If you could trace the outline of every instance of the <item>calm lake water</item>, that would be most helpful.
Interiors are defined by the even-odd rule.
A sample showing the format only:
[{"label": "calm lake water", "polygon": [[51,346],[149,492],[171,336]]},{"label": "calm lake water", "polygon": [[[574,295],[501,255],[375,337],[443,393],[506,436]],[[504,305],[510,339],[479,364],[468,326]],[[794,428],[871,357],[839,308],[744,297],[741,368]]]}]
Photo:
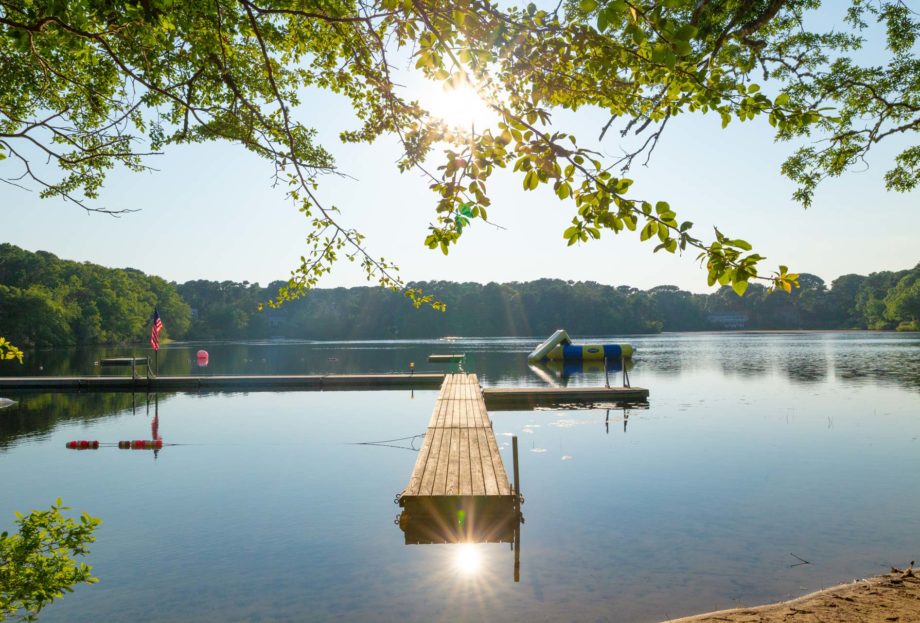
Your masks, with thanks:
[{"label": "calm lake water", "polygon": [[[510,467],[510,434],[521,442],[521,485],[525,496],[520,583],[513,582],[513,554],[507,545],[404,545],[393,498],[406,484],[417,456],[410,439],[383,446],[354,444],[408,437],[425,432],[437,391],[227,393],[138,395],[120,394],[6,396],[21,402],[0,412],[0,530],[13,527],[13,511],[47,507],[55,498],[104,519],[89,560],[101,583],[80,589],[44,611],[42,621],[657,621],[701,611],[778,600],[842,581],[873,575],[920,557],[920,335],[859,333],[695,334],[628,338],[638,349],[630,381],[651,391],[649,408],[492,413],[505,464]],[[604,384],[603,370],[567,371],[528,368],[526,355],[536,340],[463,339],[454,341],[349,343],[171,344],[160,353],[160,374],[399,372],[414,361],[418,371],[439,369],[425,360],[431,352],[468,352],[465,368],[478,373],[484,385]],[[132,354],[124,348],[30,353],[27,366],[4,366],[3,374],[98,373],[100,357]],[[65,449],[65,442],[76,439],[120,440],[148,438],[156,411],[166,447],[159,452]],[[193,353],[203,346],[211,352],[208,368],[198,368]]]}]

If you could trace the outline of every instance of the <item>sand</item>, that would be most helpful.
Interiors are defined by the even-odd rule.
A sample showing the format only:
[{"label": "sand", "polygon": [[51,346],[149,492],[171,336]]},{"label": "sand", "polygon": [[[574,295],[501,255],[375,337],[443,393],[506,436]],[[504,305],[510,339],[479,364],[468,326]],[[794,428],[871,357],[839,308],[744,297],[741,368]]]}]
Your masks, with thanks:
[{"label": "sand", "polygon": [[849,622],[859,623],[920,622],[920,574],[893,570],[891,574],[839,585],[815,592],[793,600],[763,606],[726,610],[672,620],[668,623],[780,623],[812,623]]}]

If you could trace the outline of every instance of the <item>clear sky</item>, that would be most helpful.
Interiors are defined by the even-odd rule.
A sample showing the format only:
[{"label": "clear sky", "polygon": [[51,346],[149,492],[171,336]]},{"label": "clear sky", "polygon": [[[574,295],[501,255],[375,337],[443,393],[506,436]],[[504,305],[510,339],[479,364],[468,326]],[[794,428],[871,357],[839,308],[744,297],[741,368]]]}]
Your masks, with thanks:
[{"label": "clear sky", "polygon": [[[32,250],[46,250],[64,258],[117,267],[132,267],[179,282],[196,278],[260,282],[286,278],[303,252],[307,223],[279,190],[271,188],[271,165],[233,144],[216,143],[173,148],[148,162],[159,171],[139,174],[116,170],[110,177],[98,205],[141,210],[119,218],[87,214],[78,207],[0,184],[0,240]],[[772,143],[772,131],[765,119],[720,129],[719,117],[683,115],[672,120],[648,167],[636,166],[631,173],[637,196],[668,201],[681,219],[695,222],[697,235],[708,239],[713,224],[732,237],[745,238],[768,260],[764,268],[786,263],[794,272],[812,272],[830,281],[841,274],[908,268],[920,262],[918,194],[887,193],[882,179],[895,154],[907,144],[900,138],[881,145],[871,153],[869,168],[820,185],[812,209],[804,210],[790,199],[794,186],[779,174],[779,166],[795,145]],[[310,93],[296,114],[305,124],[314,126],[344,172],[357,179],[329,178],[321,180],[320,197],[342,209],[342,221],[365,232],[372,253],[397,261],[407,280],[520,281],[549,277],[647,288],[666,283],[694,291],[707,291],[705,276],[692,255],[652,254],[653,244],[639,242],[637,233],[605,234],[600,241],[569,248],[561,235],[573,216],[573,205],[559,202],[548,187],[523,192],[520,178],[500,171],[491,182],[490,219],[506,228],[502,231],[476,220],[447,258],[423,245],[428,223],[434,220],[435,197],[417,172],[399,173],[394,163],[400,154],[395,140],[385,139],[373,145],[342,145],[336,136],[343,129],[357,127],[345,100],[323,93]],[[590,144],[607,118],[601,112],[556,113],[555,124]],[[361,272],[344,262],[320,287],[364,284]],[[619,134],[611,131],[598,149],[612,156],[620,152]],[[430,88],[418,91],[428,100],[443,98]]]}]

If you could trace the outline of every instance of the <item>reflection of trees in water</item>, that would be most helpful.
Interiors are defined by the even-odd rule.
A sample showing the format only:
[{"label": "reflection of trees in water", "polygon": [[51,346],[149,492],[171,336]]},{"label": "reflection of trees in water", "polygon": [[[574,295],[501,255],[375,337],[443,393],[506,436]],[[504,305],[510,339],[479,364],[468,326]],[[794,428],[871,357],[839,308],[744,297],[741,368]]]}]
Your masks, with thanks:
[{"label": "reflection of trees in water", "polygon": [[635,339],[638,355],[635,361],[637,372],[649,371],[660,377],[675,376],[696,371],[715,368],[725,377],[755,378],[777,373],[796,383],[812,384],[826,382],[830,376],[832,365],[837,378],[862,382],[892,383],[910,388],[920,388],[920,342],[907,336],[851,334],[828,335],[815,333],[795,334],[738,334],[727,336],[686,335]]},{"label": "reflection of trees in water", "polygon": [[920,345],[915,343],[908,345],[888,345],[894,347],[884,350],[874,350],[864,349],[856,354],[850,352],[844,353],[835,353],[833,360],[836,377],[852,383],[867,384],[871,383],[894,384],[920,390]]},{"label": "reflection of trees in water", "polygon": [[747,349],[740,352],[726,354],[723,359],[720,366],[723,374],[728,377],[737,376],[748,378],[763,377],[772,369],[775,363],[770,353],[751,349]]},{"label": "reflection of trees in water", "polygon": [[[677,376],[685,370],[689,370],[699,366],[700,361],[694,348],[688,351],[686,344],[672,340],[656,340],[643,344],[639,344],[633,362],[638,372],[645,370],[653,372],[658,376]],[[626,340],[635,346],[637,342],[630,340]]]},{"label": "reflection of trees in water", "polygon": [[677,376],[683,372],[685,368],[689,369],[692,364],[690,361],[684,361],[681,357],[671,358],[650,358],[642,357],[638,364],[641,368],[653,371],[659,376]]},{"label": "reflection of trees in water", "polygon": [[632,360],[637,372],[649,371],[660,377],[678,376],[685,373],[715,368],[727,376],[757,377],[769,372],[774,365],[772,354],[768,351],[761,350],[755,345],[748,345],[744,338],[740,338],[735,343],[720,337],[713,340],[670,338],[655,338],[638,342],[637,356]]},{"label": "reflection of trees in water", "polygon": [[150,348],[134,347],[113,347],[76,348],[66,349],[42,349],[28,351],[21,366],[7,367],[2,371],[5,376],[41,376],[45,375],[60,376],[94,375],[99,373],[99,368],[95,365],[100,359],[110,357],[147,356],[152,354]]},{"label": "reflection of trees in water", "polygon": [[[64,423],[86,423],[113,416],[136,407],[144,412],[147,398],[146,394],[116,393],[55,393],[14,395],[8,396],[19,402],[0,412],[0,449],[7,448],[20,439],[45,435]],[[159,394],[160,401],[172,394]],[[153,410],[153,395],[149,399]]]},{"label": "reflection of trees in water", "polygon": [[803,351],[792,351],[778,358],[778,367],[791,381],[805,384],[825,382],[828,377],[829,369],[828,355],[822,350],[818,352]]}]

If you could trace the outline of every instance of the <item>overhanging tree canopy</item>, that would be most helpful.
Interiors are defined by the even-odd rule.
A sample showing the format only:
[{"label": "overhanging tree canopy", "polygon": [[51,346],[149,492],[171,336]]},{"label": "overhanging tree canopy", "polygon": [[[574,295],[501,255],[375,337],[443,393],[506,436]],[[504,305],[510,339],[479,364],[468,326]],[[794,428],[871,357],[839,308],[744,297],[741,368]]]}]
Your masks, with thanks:
[{"label": "overhanging tree canopy", "polygon": [[[777,140],[814,137],[787,159],[782,172],[798,184],[795,198],[808,207],[817,184],[864,159],[873,145],[891,135],[915,133],[920,127],[920,62],[913,53],[920,23],[909,3],[890,0],[854,0],[831,7],[846,13],[824,33],[807,28],[821,0],[581,0],[543,9],[531,4],[521,8],[480,0],[315,0],[112,1],[0,0],[0,159],[0,173],[7,182],[41,187],[42,196],[67,198],[88,210],[119,212],[93,203],[108,171],[118,164],[141,171],[148,156],[174,144],[224,139],[242,145],[273,164],[276,178],[311,222],[307,252],[278,298],[283,301],[313,286],[342,255],[358,263],[382,285],[404,290],[417,304],[438,302],[404,285],[393,264],[371,254],[361,233],[346,225],[336,207],[321,200],[318,177],[337,170],[331,154],[317,142],[308,121],[293,114],[304,87],[325,89],[348,97],[361,125],[340,135],[344,141],[371,141],[388,132],[398,136],[404,149],[400,169],[419,168],[429,176],[436,196],[436,215],[425,244],[446,254],[473,218],[487,219],[489,178],[497,167],[514,169],[526,191],[545,185],[573,209],[572,225],[563,233],[571,244],[601,237],[601,231],[634,231],[668,253],[694,248],[707,267],[709,283],[730,284],[741,294],[751,278],[764,278],[789,291],[797,277],[782,266],[765,278],[757,272],[763,258],[746,242],[717,232],[705,241],[667,203],[631,195],[628,171],[635,160],[649,158],[672,116],[691,113],[720,115],[723,125],[764,117],[775,127]],[[409,99],[396,80],[395,56],[412,55],[410,68],[433,80],[472,85],[498,116],[495,127],[469,132],[450,128]],[[637,150],[616,161],[604,160],[550,121],[554,108],[609,110],[610,120],[598,133],[647,136]],[[885,180],[890,190],[914,189],[920,169],[920,146],[901,151]],[[857,56],[873,23],[883,26],[889,59],[883,66],[863,66]],[[62,175],[50,178],[34,164],[39,156],[55,163]],[[444,152],[436,169],[426,168],[436,150]]]}]

